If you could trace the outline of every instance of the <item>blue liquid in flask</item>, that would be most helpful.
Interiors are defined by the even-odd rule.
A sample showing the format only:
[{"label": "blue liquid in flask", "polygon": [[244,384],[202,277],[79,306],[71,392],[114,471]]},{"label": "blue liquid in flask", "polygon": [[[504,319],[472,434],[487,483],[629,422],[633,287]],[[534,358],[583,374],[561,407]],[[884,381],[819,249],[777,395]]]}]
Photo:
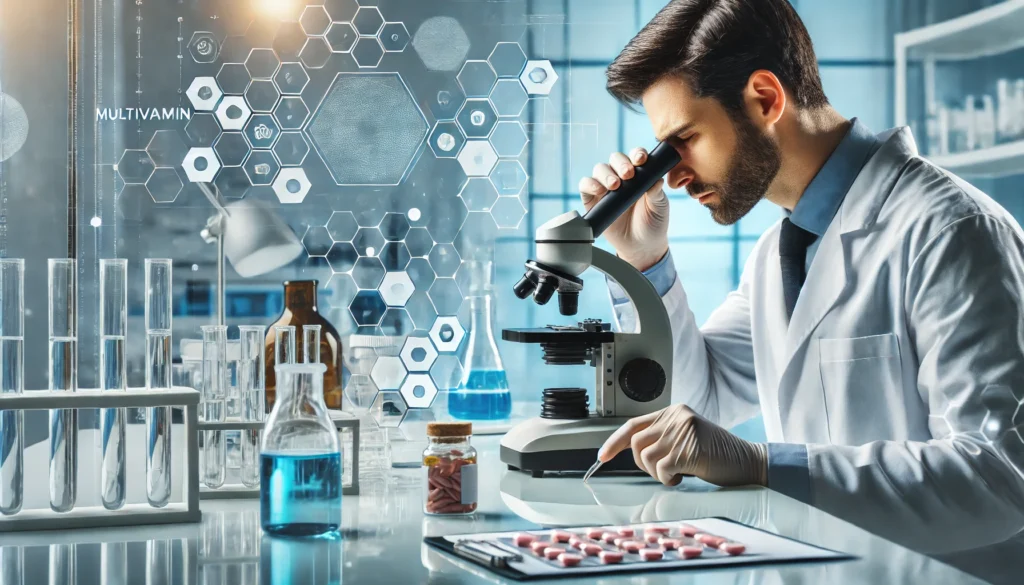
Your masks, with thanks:
[{"label": "blue liquid in flask", "polygon": [[264,531],[274,536],[304,537],[325,535],[338,531],[341,523],[342,485],[342,464],[340,453],[314,453],[291,452],[285,453],[261,453],[261,523]]},{"label": "blue liquid in flask", "polygon": [[505,370],[474,370],[469,372],[457,389],[449,393],[448,409],[451,416],[458,419],[467,420],[499,420],[509,418],[512,405]]}]

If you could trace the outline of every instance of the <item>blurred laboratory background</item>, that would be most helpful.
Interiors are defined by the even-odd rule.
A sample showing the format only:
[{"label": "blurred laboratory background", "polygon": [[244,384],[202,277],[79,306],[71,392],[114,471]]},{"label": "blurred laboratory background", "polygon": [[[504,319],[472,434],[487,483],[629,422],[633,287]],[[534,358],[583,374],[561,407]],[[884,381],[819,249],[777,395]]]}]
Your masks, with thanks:
[{"label": "blurred laboratory background", "polygon": [[[26,389],[46,386],[45,259],[70,255],[79,259],[79,386],[98,386],[98,259],[129,259],[130,336],[142,339],[143,258],[173,258],[175,356],[183,339],[198,337],[198,326],[216,322],[222,293],[224,319],[237,339],[236,325],[272,324],[283,314],[286,281],[317,280],[318,312],[337,329],[343,343],[352,408],[376,410],[381,425],[446,414],[448,391],[473,383],[472,370],[505,371],[513,409],[534,409],[544,387],[594,385],[588,366],[544,367],[538,347],[500,342],[501,328],[568,324],[584,318],[612,319],[603,277],[588,273],[576,318],[515,298],[510,289],[533,254],[535,226],[579,205],[576,183],[612,152],[655,144],[647,119],[618,105],[604,90],[605,68],[629,39],[665,4],[664,0],[278,0],[34,0],[0,0],[0,256],[26,258]],[[910,125],[923,154],[975,183],[1024,221],[1024,0],[791,0],[813,37],[827,96],[843,116],[857,117],[876,132],[898,125]],[[702,322],[737,283],[744,262],[758,236],[780,216],[777,208],[765,202],[735,226],[720,226],[684,193],[672,193],[670,247],[697,320]],[[410,407],[399,390],[412,374],[428,394],[439,391],[430,409]],[[143,345],[129,343],[129,384],[142,385]],[[423,339],[413,360],[399,355],[407,336]],[[764,436],[756,419],[739,431],[750,439]],[[234,221],[219,224],[217,206],[226,205]],[[489,354],[488,315],[500,360]],[[218,288],[218,260],[223,258],[224,290]],[[213,200],[199,186],[216,185]],[[70,14],[77,29],[66,34]]]}]

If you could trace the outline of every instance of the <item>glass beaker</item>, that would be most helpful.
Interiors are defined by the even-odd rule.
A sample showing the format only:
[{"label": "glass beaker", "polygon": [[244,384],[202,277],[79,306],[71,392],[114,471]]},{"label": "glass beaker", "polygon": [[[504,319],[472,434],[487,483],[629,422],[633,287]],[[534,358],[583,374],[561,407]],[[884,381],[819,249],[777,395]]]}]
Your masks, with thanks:
[{"label": "glass beaker", "polygon": [[470,271],[471,283],[468,297],[471,305],[471,322],[468,340],[463,347],[461,359],[465,371],[458,388],[449,392],[448,403],[449,414],[455,418],[465,420],[497,420],[509,418],[511,411],[511,398],[506,375],[493,333],[491,310],[493,295],[493,263],[489,261],[470,260],[466,264]]},{"label": "glass beaker", "polygon": [[338,532],[341,522],[342,486],[342,462],[337,431],[328,414],[323,394],[324,364],[279,364],[275,368],[279,394],[265,426],[261,455],[261,522],[263,530],[269,534],[284,536],[315,536]]},{"label": "glass beaker", "polygon": [[[24,259],[0,259],[0,393],[22,394],[24,390]],[[19,513],[23,504],[24,480],[24,410],[0,410],[0,514],[8,515]]]}]

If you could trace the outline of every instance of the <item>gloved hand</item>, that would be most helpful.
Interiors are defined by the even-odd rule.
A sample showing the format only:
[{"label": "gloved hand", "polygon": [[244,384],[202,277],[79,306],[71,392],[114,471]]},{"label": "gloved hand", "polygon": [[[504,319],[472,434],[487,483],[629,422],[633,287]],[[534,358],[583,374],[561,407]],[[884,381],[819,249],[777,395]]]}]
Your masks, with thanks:
[{"label": "gloved hand", "polygon": [[614,432],[600,449],[598,457],[603,462],[609,461],[626,448],[631,448],[636,465],[667,486],[674,486],[680,482],[683,474],[693,475],[711,483],[722,486],[751,485],[767,485],[767,446],[741,439],[695,413],[687,405],[678,404],[631,420]]},{"label": "gloved hand", "polygon": [[[604,235],[620,257],[642,271],[656,264],[668,251],[668,239],[669,201],[663,190],[664,179],[661,179],[641,198],[604,231]],[[628,179],[634,176],[636,166],[646,162],[648,154],[643,148],[635,148],[628,158],[623,153],[613,153],[607,164],[602,163],[595,166],[592,177],[583,178],[578,185],[585,209],[590,210],[608,191],[620,188],[622,179]]]}]

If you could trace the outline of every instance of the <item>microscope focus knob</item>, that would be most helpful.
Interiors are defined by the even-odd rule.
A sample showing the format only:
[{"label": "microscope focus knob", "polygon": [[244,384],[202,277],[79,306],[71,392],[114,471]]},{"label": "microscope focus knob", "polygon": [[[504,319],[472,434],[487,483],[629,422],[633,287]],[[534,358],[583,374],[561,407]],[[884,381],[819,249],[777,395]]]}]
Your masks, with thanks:
[{"label": "microscope focus knob", "polygon": [[666,375],[664,370],[658,362],[647,358],[636,358],[624,364],[619,374],[619,384],[623,392],[628,398],[641,403],[653,401],[663,393],[666,383]]}]

